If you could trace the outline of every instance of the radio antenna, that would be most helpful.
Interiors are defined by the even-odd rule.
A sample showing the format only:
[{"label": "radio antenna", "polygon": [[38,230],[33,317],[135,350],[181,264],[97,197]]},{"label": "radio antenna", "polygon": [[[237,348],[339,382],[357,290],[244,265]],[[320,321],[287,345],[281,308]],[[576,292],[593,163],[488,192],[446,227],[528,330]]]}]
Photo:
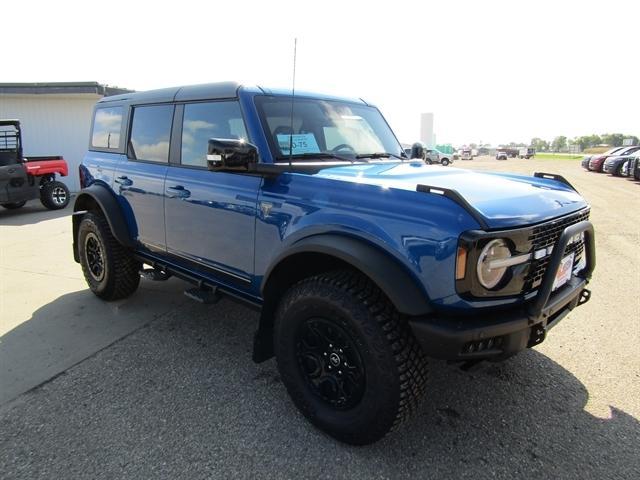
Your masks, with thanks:
[{"label": "radio antenna", "polygon": [[296,64],[297,42],[297,38],[294,38],[293,70],[292,90],[291,103],[290,125],[289,146],[289,167],[291,167],[292,161],[293,138],[294,112],[295,85],[296,71]]}]

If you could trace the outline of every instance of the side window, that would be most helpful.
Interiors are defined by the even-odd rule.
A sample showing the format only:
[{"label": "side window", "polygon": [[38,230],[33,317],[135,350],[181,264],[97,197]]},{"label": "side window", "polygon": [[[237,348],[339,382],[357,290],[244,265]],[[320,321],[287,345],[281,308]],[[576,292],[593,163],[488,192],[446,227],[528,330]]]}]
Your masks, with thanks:
[{"label": "side window", "polygon": [[91,146],[97,148],[118,149],[120,145],[120,135],[122,123],[123,111],[123,107],[111,107],[107,108],[96,108],[93,125],[93,130],[91,138]]},{"label": "side window", "polygon": [[184,110],[182,134],[181,161],[182,165],[206,167],[207,163],[206,159],[209,138],[219,138],[248,139],[239,104],[235,101],[217,102],[185,104]]},{"label": "side window", "polygon": [[131,133],[128,149],[128,156],[133,159],[150,161],[164,163],[168,162],[171,129],[174,105],[157,105],[151,106],[135,107],[133,111]]}]

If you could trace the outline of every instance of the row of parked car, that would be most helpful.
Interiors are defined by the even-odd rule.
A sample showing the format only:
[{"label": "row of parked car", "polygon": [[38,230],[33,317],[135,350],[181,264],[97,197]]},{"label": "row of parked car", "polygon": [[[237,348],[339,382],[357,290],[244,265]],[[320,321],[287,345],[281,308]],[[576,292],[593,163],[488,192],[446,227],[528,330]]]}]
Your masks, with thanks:
[{"label": "row of parked car", "polygon": [[582,161],[582,167],[589,171],[608,173],[615,176],[625,176],[634,178],[640,181],[640,146],[623,146],[621,147],[615,147],[601,154],[585,156]]}]

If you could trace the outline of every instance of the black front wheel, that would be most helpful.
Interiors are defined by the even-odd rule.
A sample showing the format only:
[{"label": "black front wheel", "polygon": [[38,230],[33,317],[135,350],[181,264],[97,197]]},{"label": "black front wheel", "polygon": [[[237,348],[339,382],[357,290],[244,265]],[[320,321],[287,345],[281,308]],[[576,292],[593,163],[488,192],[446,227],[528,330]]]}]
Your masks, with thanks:
[{"label": "black front wheel", "polygon": [[3,203],[2,206],[3,207],[6,209],[14,210],[12,209],[18,209],[22,207],[26,204],[26,200],[21,202]]},{"label": "black front wheel", "polygon": [[445,160],[444,158],[441,162],[441,164],[444,166],[448,166],[450,162],[449,160],[445,158]]},{"label": "black front wheel", "polygon": [[316,426],[338,440],[351,444],[362,445],[377,441],[405,420],[416,407],[424,393],[426,385],[426,360],[410,329],[383,293],[368,279],[360,273],[346,270],[330,272],[306,279],[293,286],[284,296],[276,313],[275,336],[275,348],[278,367],[282,380],[298,409]]},{"label": "black front wheel", "polygon": [[70,192],[68,188],[64,183],[57,181],[51,181],[44,184],[41,188],[40,194],[41,202],[46,208],[53,210],[62,209],[66,207],[70,200]]}]

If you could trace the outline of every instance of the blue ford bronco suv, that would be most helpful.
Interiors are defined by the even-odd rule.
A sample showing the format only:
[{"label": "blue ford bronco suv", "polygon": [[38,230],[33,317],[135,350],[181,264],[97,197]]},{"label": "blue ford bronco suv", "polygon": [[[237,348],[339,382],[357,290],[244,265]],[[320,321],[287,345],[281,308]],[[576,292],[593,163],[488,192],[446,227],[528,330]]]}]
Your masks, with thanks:
[{"label": "blue ford bronco suv", "polygon": [[258,363],[275,355],[281,378],[296,406],[314,425],[343,442],[360,445],[374,442],[399,425],[416,408],[426,389],[426,357],[462,362],[498,361],[542,342],[550,328],[591,296],[586,286],[595,265],[594,236],[587,203],[563,177],[544,173],[527,176],[478,172],[429,165],[408,157],[379,110],[365,101],[220,83],[109,96],[95,106],[89,149],[79,170],[82,188],[74,204],[72,248],[92,292],[106,301],[133,295],[141,279],[164,280],[173,275],[194,284],[185,294],[206,304],[226,295],[256,308],[261,313],[252,353]]}]

